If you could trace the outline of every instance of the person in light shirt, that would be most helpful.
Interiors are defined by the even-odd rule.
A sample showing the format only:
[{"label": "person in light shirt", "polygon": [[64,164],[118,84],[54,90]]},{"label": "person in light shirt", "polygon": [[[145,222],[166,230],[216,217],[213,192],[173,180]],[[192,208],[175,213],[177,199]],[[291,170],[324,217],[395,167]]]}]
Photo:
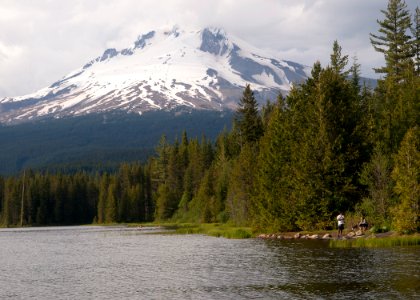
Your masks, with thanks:
[{"label": "person in light shirt", "polygon": [[345,219],[343,214],[340,212],[341,213],[337,216],[338,228],[338,237],[341,237],[343,233],[344,225],[344,219]]}]

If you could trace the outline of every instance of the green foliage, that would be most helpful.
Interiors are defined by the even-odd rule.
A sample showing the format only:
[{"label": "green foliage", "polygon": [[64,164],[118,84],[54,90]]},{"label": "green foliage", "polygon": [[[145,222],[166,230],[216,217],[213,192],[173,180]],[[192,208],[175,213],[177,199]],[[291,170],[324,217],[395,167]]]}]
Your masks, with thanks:
[{"label": "green foliage", "polygon": [[232,169],[229,178],[229,188],[226,201],[226,208],[232,222],[237,225],[249,225],[251,220],[252,198],[254,197],[255,191],[254,183],[257,172],[256,167],[257,147],[249,144],[245,144],[238,158],[234,160]]},{"label": "green foliage", "polygon": [[392,190],[393,183],[391,177],[391,162],[388,156],[384,154],[382,150],[378,147],[377,147],[374,152],[369,163],[365,164],[360,179],[361,183],[367,186],[368,194],[364,197],[362,202],[358,206],[358,210],[369,219],[371,223],[379,226],[388,222],[389,220],[389,208],[393,205]]},{"label": "green foliage", "polygon": [[351,81],[354,87],[359,94],[360,91],[360,77],[361,77],[360,73],[360,69],[361,65],[359,64],[356,56],[354,57],[353,58],[353,64],[350,69],[349,71],[351,76]]},{"label": "green foliage", "polygon": [[158,188],[156,196],[156,212],[155,219],[159,221],[160,220],[164,220],[168,219],[174,214],[175,210],[175,205],[173,205],[176,200],[176,199],[173,193],[170,189],[167,184],[161,184]]},{"label": "green foliage", "polygon": [[400,148],[396,156],[395,161],[394,168],[392,172],[392,177],[395,182],[394,191],[397,197],[397,205],[392,209],[393,221],[393,225],[398,232],[415,232],[420,226],[420,141],[420,130],[416,127],[407,131]]},{"label": "green foliage", "polygon": [[238,108],[235,117],[235,127],[238,132],[240,143],[242,145],[246,143],[250,143],[255,142],[259,140],[263,133],[263,127],[260,115],[259,115],[257,102],[251,89],[249,83],[245,89],[243,95],[238,104]]},{"label": "green foliage", "polygon": [[330,56],[331,62],[331,67],[333,71],[337,74],[340,74],[346,76],[349,74],[349,71],[344,71],[345,67],[347,66],[348,60],[348,55],[342,56],[341,51],[342,49],[337,40],[335,40],[333,44],[333,52]]},{"label": "green foliage", "polygon": [[409,68],[412,61],[413,54],[412,47],[413,42],[411,36],[407,34],[411,26],[411,17],[404,0],[390,0],[388,4],[387,10],[380,10],[384,15],[384,20],[380,21],[377,21],[380,27],[379,31],[380,35],[370,34],[371,38],[370,39],[375,50],[384,54],[386,66],[374,70],[377,72],[385,74],[397,82],[403,77],[403,74],[407,68]]},{"label": "green foliage", "polygon": [[289,166],[291,151],[289,142],[292,132],[288,130],[288,124],[290,124],[286,118],[288,116],[278,105],[274,110],[264,137],[262,138],[258,162],[257,191],[257,195],[253,204],[253,225],[257,228],[275,231],[282,230],[290,230],[294,229],[295,208],[296,204],[293,199],[289,198],[289,190],[290,182],[286,176],[290,174],[290,166]]},{"label": "green foliage", "polygon": [[342,72],[348,57],[341,57],[341,48],[335,43],[332,58],[333,68],[322,69],[319,63],[314,65],[312,76],[306,83],[292,90],[286,101],[286,108],[280,107],[274,112],[266,133],[261,142],[259,188],[259,198],[257,205],[257,214],[264,227],[273,225],[278,226],[277,230],[286,230],[297,229],[306,230],[329,227],[331,215],[337,210],[348,210],[361,199],[356,176],[367,156],[361,155],[367,152],[366,131],[362,122],[364,111],[361,96]]},{"label": "green foliage", "polygon": [[[97,169],[90,164],[89,172],[82,171],[83,161],[77,158],[78,165],[67,169],[51,168],[50,172],[28,171],[25,179],[21,176],[0,177],[0,218],[2,226],[37,225],[127,222],[170,221],[199,223],[222,222],[221,227],[205,230],[216,236],[249,236],[247,229],[218,230],[224,225],[249,226],[261,232],[328,229],[335,223],[334,218],[339,211],[346,211],[350,220],[364,215],[375,230],[394,228],[403,232],[419,231],[419,174],[420,78],[414,60],[417,44],[409,37],[400,35],[408,32],[409,24],[405,3],[400,0],[390,0],[384,21],[379,21],[379,35],[371,35],[372,43],[376,50],[384,54],[386,67],[379,69],[387,74],[374,91],[360,85],[360,66],[355,59],[352,68],[347,69],[348,56],[343,54],[340,46],[336,40],[333,46],[330,65],[324,69],[317,61],[307,81],[294,87],[285,99],[280,94],[276,102],[269,102],[259,111],[251,88],[247,84],[239,104],[231,130],[224,128],[215,139],[202,136],[198,139],[196,124],[215,121],[206,115],[221,117],[219,113],[197,112],[186,117],[202,121],[187,122],[184,115],[169,114],[145,115],[146,124],[131,116],[121,125],[118,117],[97,116],[102,122],[97,123],[84,120],[90,127],[69,120],[54,124],[72,123],[70,131],[79,136],[77,151],[94,150]],[[155,145],[155,154],[140,164],[132,162],[115,165],[116,161],[98,150],[91,139],[99,139],[105,145],[122,143],[121,153],[131,148],[137,156],[139,147]],[[62,136],[47,130],[40,146],[21,147],[25,153],[10,160],[0,152],[0,158],[7,170],[15,170],[34,162],[35,157],[27,154],[45,150],[47,137],[57,143],[59,157],[76,154],[66,152]],[[21,126],[13,132],[0,127],[0,136],[7,141],[16,133],[33,145],[24,131],[37,136],[31,127]],[[145,129],[155,135],[161,131],[163,122],[172,128],[160,140],[155,136],[151,145],[139,137]],[[129,131],[137,133],[127,145],[122,136]],[[16,139],[2,147],[11,153]],[[156,122],[156,115],[170,119]],[[200,232],[204,229],[186,228],[187,231]],[[412,30],[418,38],[418,25]],[[91,135],[86,135],[86,128],[90,128]],[[124,154],[119,160],[129,160]],[[38,157],[41,166],[46,161]]]},{"label": "green foliage", "polygon": [[412,32],[414,40],[413,43],[413,49],[415,61],[415,71],[417,76],[420,76],[420,9],[418,6],[415,11],[415,13],[413,17],[413,25]]},{"label": "green foliage", "polygon": [[182,224],[178,224],[171,226],[164,226],[166,227],[175,229],[175,233],[180,234],[205,234],[216,237],[222,237],[232,239],[242,239],[251,238],[253,235],[251,229],[247,227],[239,227],[216,223],[206,224],[192,224],[184,223]]},{"label": "green foliage", "polygon": [[95,172],[115,172],[121,163],[126,162],[147,161],[148,157],[152,156],[162,134],[165,133],[168,141],[172,142],[183,130],[187,131],[190,137],[199,137],[204,133],[210,140],[215,140],[218,134],[225,128],[230,128],[233,113],[229,111],[194,111],[190,113],[168,112],[159,111],[145,113],[141,115],[121,113],[97,114],[77,117],[58,119],[44,119],[39,121],[6,126],[0,125],[0,175],[13,175],[30,168],[35,170],[67,173],[80,171]]},{"label": "green foliage", "polygon": [[380,248],[400,246],[420,246],[420,236],[397,236],[399,237],[377,238],[363,238],[344,240],[329,240],[329,247],[334,248]]},{"label": "green foliage", "polygon": [[371,227],[369,231],[372,233],[385,233],[390,231],[391,229],[389,225],[385,225],[379,226],[380,225],[375,225]]},{"label": "green foliage", "polygon": [[108,187],[107,194],[105,209],[105,223],[113,223],[117,222],[117,209],[116,188],[116,184],[115,184],[112,179],[111,182]]}]

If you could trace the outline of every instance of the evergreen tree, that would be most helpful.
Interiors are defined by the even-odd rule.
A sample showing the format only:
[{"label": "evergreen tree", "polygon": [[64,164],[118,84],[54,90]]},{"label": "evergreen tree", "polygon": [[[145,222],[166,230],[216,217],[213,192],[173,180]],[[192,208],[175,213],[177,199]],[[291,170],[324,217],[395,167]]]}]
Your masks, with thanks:
[{"label": "evergreen tree", "polygon": [[331,65],[332,70],[337,74],[342,74],[340,75],[347,76],[349,73],[349,71],[344,71],[344,68],[347,66],[348,62],[348,55],[346,55],[342,56],[341,52],[342,48],[341,47],[338,43],[336,39],[333,44],[333,53],[330,55]]},{"label": "evergreen tree", "polygon": [[420,76],[420,8],[418,7],[417,6],[413,19],[413,25],[412,32],[414,39],[413,44],[413,48],[415,63],[415,72],[417,76]]},{"label": "evergreen tree", "polygon": [[19,196],[20,196],[19,187],[16,182],[13,178],[6,178],[4,185],[4,198],[2,215],[2,219],[1,221],[2,225],[7,227],[11,225],[18,224],[18,220]]},{"label": "evergreen tree", "polygon": [[363,163],[367,158],[366,154],[365,128],[359,123],[364,119],[360,96],[351,83],[343,74],[345,66],[339,63],[347,60],[341,58],[341,50],[336,43],[333,50],[332,61],[333,66],[323,70],[318,62],[314,65],[312,76],[306,83],[294,88],[287,98],[285,107],[277,109],[262,140],[259,164],[260,171],[258,187],[260,194],[256,201],[257,214],[264,224],[274,224],[282,230],[324,228],[329,226],[332,214],[339,210],[351,209],[361,198],[357,176]]},{"label": "evergreen tree", "polygon": [[167,172],[169,157],[169,145],[167,141],[166,135],[162,135],[162,136],[156,149],[157,157],[156,163],[157,163],[155,170],[156,174],[154,176],[154,180],[157,182],[161,183],[166,181],[168,175]]},{"label": "evergreen tree", "polygon": [[245,89],[241,98],[238,104],[238,108],[236,112],[235,119],[235,124],[238,131],[240,145],[241,144],[257,142],[263,133],[263,130],[261,118],[258,111],[258,105],[253,92],[248,84]]},{"label": "evergreen tree", "polygon": [[229,217],[228,213],[226,211],[226,202],[229,186],[229,179],[231,172],[231,163],[228,161],[223,162],[222,164],[220,160],[215,163],[213,167],[214,181],[215,181],[214,186],[214,192],[215,196],[214,197],[213,207],[214,213],[218,222],[224,223],[228,221]]},{"label": "evergreen tree", "polygon": [[53,188],[54,190],[53,194],[54,200],[54,223],[59,224],[63,224],[64,222],[64,205],[68,200],[68,196],[69,192],[68,188],[69,186],[69,182],[66,177],[60,174],[61,175],[58,175],[53,184]]},{"label": "evergreen tree", "polygon": [[105,208],[105,223],[114,223],[117,221],[118,213],[116,194],[117,185],[115,177],[111,177],[110,180],[107,191],[107,194]]},{"label": "evergreen tree", "polygon": [[158,189],[156,195],[156,204],[155,219],[158,220],[163,221],[161,220],[166,220],[172,217],[177,207],[173,205],[175,204],[177,199],[172,191],[169,187],[168,185],[163,183],[158,186]]},{"label": "evergreen tree", "polygon": [[[166,183],[171,190],[175,194],[174,198],[180,199],[182,194],[183,186],[183,180],[185,169],[185,165],[184,157],[185,153],[181,154],[179,144],[177,139],[174,144],[170,148],[168,162],[168,177]],[[178,203],[173,203],[174,207],[176,207]]]},{"label": "evergreen tree", "polygon": [[393,205],[392,190],[393,183],[392,181],[391,174],[392,164],[389,155],[385,154],[379,145],[377,145],[369,162],[363,168],[360,178],[361,183],[367,186],[368,193],[361,203],[358,207],[365,216],[369,219],[371,224],[375,224],[377,226],[384,226],[389,225],[390,221],[389,214],[389,208]]},{"label": "evergreen tree", "polygon": [[174,214],[177,209],[183,193],[184,173],[185,173],[184,164],[183,158],[179,151],[179,144],[177,139],[174,144],[170,148],[169,152],[168,165],[168,177],[165,184],[169,192],[161,193],[159,195],[160,198],[164,197],[166,194],[167,199],[159,199],[158,205],[165,205],[164,219],[170,218]]},{"label": "evergreen tree", "polygon": [[358,60],[356,56],[354,56],[353,59],[353,64],[351,68],[350,67],[351,81],[353,85],[353,86],[357,93],[360,93],[361,88],[360,87],[360,66],[361,66],[358,62]]},{"label": "evergreen tree", "polygon": [[386,11],[382,10],[385,16],[384,21],[377,21],[380,26],[379,31],[380,35],[371,34],[371,42],[376,51],[384,54],[386,65],[375,71],[386,74],[385,80],[379,80],[375,95],[376,130],[377,134],[376,140],[382,144],[384,153],[390,156],[392,153],[396,152],[403,137],[407,130],[412,127],[417,123],[419,110],[418,109],[419,96],[418,91],[418,76],[415,75],[414,63],[413,58],[415,54],[413,50],[415,47],[416,41],[412,39],[408,33],[411,26],[411,18],[404,0],[390,0]]},{"label": "evergreen tree", "polygon": [[179,157],[180,162],[180,166],[182,170],[182,173],[185,172],[186,168],[188,167],[189,157],[188,150],[189,140],[187,134],[188,133],[184,130],[182,134],[181,145],[180,143],[179,152],[180,159]]},{"label": "evergreen tree", "polygon": [[257,155],[255,146],[250,144],[245,144],[238,158],[233,163],[232,171],[230,173],[229,184],[229,188],[227,196],[227,209],[231,221],[237,225],[250,225],[251,221],[252,205],[252,200],[255,195],[255,178],[257,173],[256,170],[256,161]]},{"label": "evergreen tree", "polygon": [[201,181],[196,195],[193,198],[189,204],[188,208],[190,217],[192,222],[206,223],[211,222],[215,220],[215,216],[212,212],[211,207],[214,197],[213,182],[212,172],[206,172]]},{"label": "evergreen tree", "polygon": [[109,177],[108,173],[101,176],[101,177],[99,185],[99,191],[97,209],[97,221],[100,225],[106,222],[106,206],[108,195]]},{"label": "evergreen tree", "polygon": [[144,172],[144,188],[143,192],[144,202],[144,221],[149,221],[153,220],[155,206],[154,203],[152,187],[151,164],[149,163],[145,165]]},{"label": "evergreen tree", "polygon": [[[267,101],[265,105],[263,107],[261,111],[261,116],[263,128],[263,132],[264,131],[267,129],[270,118],[274,110],[275,106],[275,104],[270,102],[271,101]],[[284,99],[282,95],[280,93],[277,98],[277,102],[282,104],[284,103]]]},{"label": "evergreen tree", "polygon": [[398,198],[398,204],[392,209],[394,227],[400,232],[413,232],[420,229],[420,130],[416,127],[408,130],[402,142],[395,160],[394,168],[392,172],[392,177],[395,182],[394,191]]},{"label": "evergreen tree", "polygon": [[404,0],[389,0],[387,10],[381,10],[385,18],[381,21],[377,21],[380,27],[378,35],[370,34],[370,40],[375,50],[384,54],[386,65],[383,67],[375,69],[376,72],[385,74],[393,80],[397,82],[401,80],[406,69],[410,66],[413,55],[412,46],[412,40],[408,33],[411,26],[411,17]]}]

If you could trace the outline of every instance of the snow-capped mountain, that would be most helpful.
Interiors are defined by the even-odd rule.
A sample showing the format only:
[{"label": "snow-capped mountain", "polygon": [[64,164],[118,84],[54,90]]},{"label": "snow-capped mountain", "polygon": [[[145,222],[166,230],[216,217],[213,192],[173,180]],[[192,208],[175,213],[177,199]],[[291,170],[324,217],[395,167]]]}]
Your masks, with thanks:
[{"label": "snow-capped mountain", "polygon": [[293,62],[281,60],[277,55],[270,54],[226,33],[222,29],[214,28],[187,31],[176,27],[168,31],[153,31],[139,36],[132,47],[120,50],[108,49],[100,56],[51,85],[32,94],[18,97],[0,99],[0,123],[15,123],[47,117],[60,117],[112,111],[118,110],[135,113],[140,113],[153,110],[170,110],[179,108],[220,110],[235,107],[243,91],[244,86],[249,83],[260,100],[275,99],[279,92],[284,94],[289,91],[293,83],[300,82],[307,78],[310,68]]}]

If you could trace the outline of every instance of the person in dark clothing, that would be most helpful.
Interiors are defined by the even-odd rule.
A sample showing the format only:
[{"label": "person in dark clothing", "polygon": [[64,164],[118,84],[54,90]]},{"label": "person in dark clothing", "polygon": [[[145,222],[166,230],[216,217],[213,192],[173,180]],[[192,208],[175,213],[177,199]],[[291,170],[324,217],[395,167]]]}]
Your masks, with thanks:
[{"label": "person in dark clothing", "polygon": [[363,217],[362,215],[361,220],[359,224],[359,228],[360,228],[362,232],[365,232],[368,227],[368,224],[364,216]]}]

